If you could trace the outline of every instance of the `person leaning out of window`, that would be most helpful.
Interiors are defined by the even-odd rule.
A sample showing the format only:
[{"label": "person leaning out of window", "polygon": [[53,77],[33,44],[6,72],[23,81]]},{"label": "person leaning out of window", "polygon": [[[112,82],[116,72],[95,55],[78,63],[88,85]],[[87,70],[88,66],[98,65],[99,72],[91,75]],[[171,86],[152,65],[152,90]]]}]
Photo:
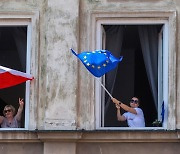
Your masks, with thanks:
[{"label": "person leaning out of window", "polygon": [[[112,100],[115,104],[117,109],[117,117],[118,121],[126,121],[127,119],[128,126],[131,127],[145,127],[145,123],[144,116],[142,109],[139,108],[140,103],[138,98],[137,97],[133,97],[130,101],[130,106],[128,106],[124,104],[120,101],[115,98],[112,98]],[[121,110],[121,108],[125,110],[126,111],[122,116],[121,113],[120,108]]]},{"label": "person leaning out of window", "polygon": [[4,116],[0,116],[0,122],[1,128],[18,128],[20,127],[20,123],[23,109],[24,105],[24,103],[23,99],[19,98],[19,106],[16,116],[15,113],[15,108],[11,105],[6,105],[4,108],[3,112]]}]

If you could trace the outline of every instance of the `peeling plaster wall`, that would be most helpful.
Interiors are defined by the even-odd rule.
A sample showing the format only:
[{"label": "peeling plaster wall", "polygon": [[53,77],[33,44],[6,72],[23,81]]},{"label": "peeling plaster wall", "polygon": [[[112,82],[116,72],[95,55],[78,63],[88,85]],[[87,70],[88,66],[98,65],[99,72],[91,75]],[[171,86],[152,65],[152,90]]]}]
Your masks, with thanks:
[{"label": "peeling plaster wall", "polygon": [[47,69],[47,100],[45,108],[46,108],[45,117],[45,124],[44,122],[45,129],[76,129],[76,99],[77,77],[77,59],[71,54],[70,48],[74,48],[74,50],[77,50],[78,36],[78,12],[79,4],[78,0],[73,1],[67,0],[66,2],[57,0],[49,0],[48,3],[46,15],[46,20],[47,24],[46,29],[47,61],[47,65],[46,63]]},{"label": "peeling plaster wall", "polygon": [[[180,0],[64,0],[0,0],[0,12],[4,12],[8,14],[9,11],[26,12],[37,11],[39,14],[37,23],[33,26],[37,32],[39,37],[33,37],[37,43],[32,43],[33,48],[37,48],[31,60],[33,72],[37,72],[37,78],[31,87],[38,88],[31,92],[30,111],[30,128],[32,131],[0,131],[0,148],[3,153],[36,153],[41,154],[58,153],[84,153],[118,153],[125,147],[124,154],[133,153],[136,147],[136,152],[143,153],[149,150],[152,154],[152,148],[154,153],[169,153],[178,153],[180,151],[179,144],[179,131],[174,131],[104,131],[71,131],[47,131],[50,130],[74,130],[78,129],[95,130],[95,109],[94,78],[76,58],[70,53],[69,47],[79,52],[86,50],[94,50],[95,46],[92,39],[91,16],[91,12],[117,12],[121,11],[133,13],[133,11],[177,11],[177,39],[176,54],[177,58],[175,80],[175,92],[176,98],[170,98],[170,100],[175,106],[170,106],[176,114],[176,118],[171,120],[176,120],[177,125],[176,129],[180,129],[180,61],[179,52],[180,30],[179,22]],[[38,130],[48,130],[46,131],[34,131],[37,127]]]},{"label": "peeling plaster wall", "polygon": [[[177,101],[176,108],[176,119],[177,129],[180,129],[180,49],[179,45],[180,39],[180,16],[178,15],[177,15],[177,37],[176,40],[177,38],[176,44],[177,42],[177,60],[176,58],[177,62],[176,72],[177,86],[177,98],[176,103]],[[175,3],[177,12],[178,13],[176,14],[179,14],[180,10],[180,1],[176,0]]]},{"label": "peeling plaster wall", "polygon": [[[94,12],[108,13],[109,12],[113,13],[120,12],[129,12],[130,14],[136,11],[136,12],[157,11],[179,11],[179,2],[176,0],[145,0],[147,1],[139,0],[80,0],[80,30],[81,28],[80,35],[80,49],[81,51],[86,50],[94,50],[95,48],[92,37],[91,22],[91,14]],[[83,78],[80,78],[80,82],[79,95],[80,101],[78,102],[79,104],[79,113],[78,120],[79,128],[90,129],[94,129],[95,127],[95,120],[94,122],[95,116],[95,107],[94,92],[93,94],[94,88],[94,81],[93,77],[86,72],[83,67],[84,66],[79,66],[80,70],[80,76]],[[176,99],[176,89],[174,95],[174,96],[169,98],[169,106],[172,115],[172,112],[177,112],[177,115],[180,115],[180,114],[179,110],[175,106],[180,107],[179,103]],[[169,117],[169,121],[168,126],[173,128],[174,130],[174,125],[176,118],[176,117],[172,116],[174,117]],[[178,80],[179,76],[179,73],[177,73],[174,79],[180,81]],[[178,119],[178,123],[180,123],[179,117]],[[179,51],[174,51],[178,54]],[[177,83],[177,87],[179,90],[179,87]],[[170,123],[172,119],[173,124]],[[169,85],[172,86],[174,89],[174,85]],[[83,76],[87,76],[84,79]],[[180,20],[178,19],[177,23]],[[179,33],[179,30],[176,31]],[[176,36],[179,38],[179,35]],[[176,81],[172,81],[175,82],[176,85]],[[88,77],[88,82],[87,80]]]},{"label": "peeling plaster wall", "polygon": [[[95,109],[94,78],[87,71],[70,52],[69,48],[72,48],[78,52],[86,50],[94,50],[91,38],[92,34],[91,27],[91,12],[96,11],[106,12],[131,11],[169,11],[173,10],[180,11],[180,4],[179,0],[102,0],[55,0],[2,0],[0,3],[0,10],[5,12],[12,11],[33,11],[35,10],[39,12],[39,26],[37,27],[39,32],[39,44],[37,66],[36,68],[38,72],[38,86],[37,103],[38,109],[31,114],[36,115],[35,123],[37,123],[37,129],[65,130],[81,129],[93,130],[95,127]],[[179,48],[178,44],[179,40],[179,24],[177,24],[177,72],[176,76],[177,82],[176,86],[177,88],[177,100],[171,100],[176,102],[177,122],[177,128],[180,128],[180,110],[177,110],[180,108],[179,81],[179,70],[180,66],[179,59]],[[179,16],[177,16],[177,23],[179,23]],[[32,61],[36,61],[33,58]]]},{"label": "peeling plaster wall", "polygon": [[[130,154],[135,153],[142,154],[146,153],[147,154],[157,154],[161,153],[166,154],[177,154],[179,150],[180,152],[179,143],[152,143],[148,144],[144,143],[131,143],[132,142],[128,143],[90,143],[82,143],[77,146],[77,153],[80,154],[90,154],[94,153],[99,154],[107,154],[111,153],[116,154],[121,153],[126,154]],[[147,149],[151,149],[152,150],[147,150]],[[121,152],[122,151],[124,152]]]},{"label": "peeling plaster wall", "polygon": [[[28,12],[35,11],[39,12],[39,22],[36,26],[39,37],[35,40],[39,45],[36,51],[38,56],[34,56],[32,60],[34,67],[38,73],[37,77],[35,81],[38,86],[36,86],[37,94],[32,93],[37,100],[37,102],[30,102],[30,118],[33,117],[33,121],[30,119],[31,124],[33,127],[30,126],[31,130],[36,128],[40,130],[47,129],[59,130],[60,129],[76,129],[76,117],[77,85],[78,82],[77,77],[77,58],[72,55],[70,48],[77,50],[78,48],[78,38],[79,30],[78,32],[79,0],[70,1],[72,0],[61,1],[57,0],[14,0],[10,1],[6,0],[0,1],[0,8],[2,12],[7,13],[10,11],[21,12],[25,13],[26,11]],[[35,110],[31,110],[31,108],[35,108]]]},{"label": "peeling plaster wall", "polygon": [[41,143],[0,143],[0,153],[9,154],[11,153],[16,154],[25,154],[23,153],[30,154],[43,154],[43,144]]}]

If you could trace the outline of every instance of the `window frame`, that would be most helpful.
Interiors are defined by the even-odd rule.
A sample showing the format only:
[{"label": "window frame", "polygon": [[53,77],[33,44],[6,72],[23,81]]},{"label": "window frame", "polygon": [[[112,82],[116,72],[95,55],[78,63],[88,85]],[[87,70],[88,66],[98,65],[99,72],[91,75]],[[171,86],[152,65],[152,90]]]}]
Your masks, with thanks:
[{"label": "window frame", "polygon": [[[16,11],[14,12],[0,12],[0,26],[27,26],[27,42],[26,69],[26,73],[32,74],[35,78],[34,80],[26,82],[25,96],[26,104],[24,109],[25,115],[24,128],[0,128],[0,132],[2,130],[32,130],[36,129],[36,125],[35,114],[36,105],[31,103],[37,101],[37,98],[34,97],[37,92],[36,87],[37,89],[37,84],[33,81],[36,80],[37,72],[37,68],[35,68],[37,62],[34,57],[38,57],[38,52],[35,51],[38,50],[38,35],[36,25],[38,22],[39,14],[37,11],[27,12],[22,12]],[[34,46],[31,45],[33,44]]]},{"label": "window frame", "polygon": [[[165,104],[165,110],[166,108],[163,127],[149,127],[141,128],[119,127],[101,127],[101,91],[101,86],[95,79],[95,91],[94,89],[95,95],[95,128],[98,129],[108,129],[117,130],[115,129],[122,130],[127,130],[135,129],[142,130],[146,129],[151,130],[158,129],[174,130],[176,127],[176,117],[174,112],[171,107],[175,108],[176,100],[175,72],[176,68],[176,54],[175,49],[176,43],[175,45],[176,32],[175,34],[176,28],[176,21],[175,16],[176,18],[176,13],[177,12],[173,11],[171,12],[155,12],[157,13],[151,12],[140,12],[132,14],[127,13],[123,12],[117,13],[106,13],[96,12],[92,13],[92,28],[94,28],[94,30],[92,29],[93,34],[92,37],[92,44],[93,50],[102,48],[102,33],[101,26],[106,24],[107,25],[121,25],[128,24],[132,25],[145,24],[163,24],[165,28],[163,34],[164,34],[165,42],[167,42],[163,48],[166,50],[162,51],[167,53],[164,55],[166,60],[170,59],[169,60],[168,62],[164,60],[163,61],[163,68],[165,68],[164,74],[163,75],[163,79],[168,84],[165,84],[163,88],[165,88],[164,92],[164,96],[163,96]],[[100,80],[102,79],[98,79],[96,80]]]}]

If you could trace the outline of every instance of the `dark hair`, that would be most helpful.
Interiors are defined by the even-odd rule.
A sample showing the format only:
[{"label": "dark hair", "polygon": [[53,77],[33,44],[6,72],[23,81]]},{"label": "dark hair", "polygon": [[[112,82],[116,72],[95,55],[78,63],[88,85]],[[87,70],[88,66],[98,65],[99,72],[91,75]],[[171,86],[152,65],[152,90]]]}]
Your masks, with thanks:
[{"label": "dark hair", "polygon": [[133,98],[133,97],[138,99],[138,103],[140,106],[141,101],[139,97],[135,96],[131,97]]}]

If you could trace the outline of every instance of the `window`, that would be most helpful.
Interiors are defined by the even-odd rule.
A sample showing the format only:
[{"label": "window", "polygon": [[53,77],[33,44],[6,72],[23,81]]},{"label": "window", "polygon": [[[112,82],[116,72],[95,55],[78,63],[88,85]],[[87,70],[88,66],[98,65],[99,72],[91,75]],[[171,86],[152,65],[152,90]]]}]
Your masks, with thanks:
[{"label": "window", "polygon": [[[35,26],[35,21],[37,22],[38,13],[34,12],[13,12],[11,15],[11,12],[8,12],[7,15],[3,12],[4,13],[0,13],[0,45],[1,43],[0,50],[0,65],[20,71],[25,72],[31,74],[36,78],[36,73],[34,66],[37,61],[33,60],[36,55],[37,57],[37,52],[35,52],[35,48],[37,50],[37,34]],[[3,115],[3,110],[5,105],[9,104],[14,106],[17,112],[19,105],[18,99],[23,97],[25,102],[21,121],[21,128],[9,128],[13,130],[16,129],[35,129],[35,124],[29,121],[35,121],[33,113],[35,109],[34,103],[36,102],[33,96],[35,91],[35,90],[32,88],[37,88],[34,83],[30,85],[30,81],[26,81],[28,82],[4,89],[0,89],[0,104],[1,102],[0,111],[0,115]],[[34,102],[30,106],[30,100]],[[5,128],[1,128],[0,130],[7,129]],[[31,120],[29,117],[31,114]],[[34,29],[31,28],[34,27]]]},{"label": "window", "polygon": [[[24,72],[26,72],[27,68],[29,65],[27,62],[27,54],[27,28],[29,28],[25,25],[26,26],[1,26],[0,29],[0,45],[1,43],[0,50],[1,55],[0,58],[0,64],[3,66],[17,70]],[[5,106],[10,104],[14,106],[17,112],[19,105],[18,101],[19,97],[24,99],[26,103],[26,96],[29,90],[29,85],[25,83],[19,85],[3,89],[0,90],[0,100],[1,105],[0,112],[2,116],[4,107]],[[25,118],[25,112],[23,112],[21,124],[22,129],[23,128],[25,127],[25,122],[24,124]]]},{"label": "window", "polygon": [[[171,76],[169,68],[175,66],[169,62],[173,60],[169,57],[172,57],[176,54],[171,51],[173,49],[169,42],[173,35],[168,32],[172,30],[168,19],[161,18],[149,20],[148,21],[144,18],[138,18],[134,19],[130,18],[119,18],[114,19],[107,17],[106,20],[103,15],[102,19],[98,17],[95,34],[96,37],[95,48],[106,49],[112,52],[116,57],[123,56],[124,58],[117,68],[110,72],[100,79],[101,81],[112,95],[114,97],[120,100],[128,106],[130,97],[136,96],[140,98],[141,102],[140,107],[143,109],[145,118],[146,127],[142,129],[153,129],[152,123],[157,119],[161,121],[163,120],[163,125],[157,129],[170,129],[172,123],[168,125],[168,120],[171,115],[171,111],[168,107],[172,105],[169,100],[171,86],[169,86]],[[95,82],[96,106],[96,129],[129,129],[126,122],[118,122],[116,116],[116,109],[109,97],[98,82]],[[174,114],[172,118],[176,118]],[[143,128],[136,128],[141,129]]]}]

